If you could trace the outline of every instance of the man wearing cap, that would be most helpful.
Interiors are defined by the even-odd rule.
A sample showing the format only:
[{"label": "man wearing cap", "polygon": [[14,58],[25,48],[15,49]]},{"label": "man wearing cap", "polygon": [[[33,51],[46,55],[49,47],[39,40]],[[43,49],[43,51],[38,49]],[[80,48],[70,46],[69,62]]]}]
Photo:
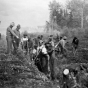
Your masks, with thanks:
[{"label": "man wearing cap", "polygon": [[14,29],[14,33],[19,37],[19,39],[14,36],[13,38],[13,42],[14,52],[15,54],[19,46],[20,40],[20,31],[19,31],[21,27],[19,24],[18,24],[15,30]]},{"label": "man wearing cap", "polygon": [[15,24],[13,21],[7,29],[6,34],[7,46],[7,51],[10,55],[12,52],[12,46],[13,36],[17,38],[20,38],[13,32],[12,28],[16,25]]}]

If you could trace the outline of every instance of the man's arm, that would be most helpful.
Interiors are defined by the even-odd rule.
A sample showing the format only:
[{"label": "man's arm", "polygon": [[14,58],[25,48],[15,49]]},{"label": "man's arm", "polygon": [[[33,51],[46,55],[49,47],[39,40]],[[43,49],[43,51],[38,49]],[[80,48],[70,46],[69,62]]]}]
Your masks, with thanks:
[{"label": "man's arm", "polygon": [[56,49],[59,44],[60,42],[60,40],[55,46]]},{"label": "man's arm", "polygon": [[10,27],[9,29],[10,33],[17,38],[18,38],[18,37]]}]

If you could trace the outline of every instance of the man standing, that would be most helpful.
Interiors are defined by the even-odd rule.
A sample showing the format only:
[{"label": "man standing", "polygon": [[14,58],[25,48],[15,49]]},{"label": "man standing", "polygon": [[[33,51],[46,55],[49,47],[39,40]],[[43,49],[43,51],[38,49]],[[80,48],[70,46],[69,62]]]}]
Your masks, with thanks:
[{"label": "man standing", "polygon": [[55,64],[55,53],[53,51],[54,47],[53,36],[50,36],[48,42],[47,41],[45,45],[49,56],[49,62],[48,60],[49,64],[50,74],[51,80],[54,80],[55,78],[55,74],[54,70]]},{"label": "man standing", "polygon": [[26,33],[24,33],[23,38],[22,37],[21,42],[22,48],[26,55],[28,52],[28,34]]},{"label": "man standing", "polygon": [[74,37],[72,41],[73,51],[74,55],[75,55],[78,48],[79,43],[79,39],[76,37]]},{"label": "man standing", "polygon": [[8,54],[11,54],[12,52],[12,46],[13,36],[17,37],[15,38],[20,38],[13,32],[12,28],[16,25],[15,24],[13,21],[7,29],[6,34],[7,46],[7,50]]},{"label": "man standing", "polygon": [[15,54],[19,46],[20,40],[20,31],[19,31],[21,27],[19,24],[18,24],[15,30],[14,29],[14,33],[19,37],[19,39],[14,36],[13,38],[13,42],[14,52]]},{"label": "man standing", "polygon": [[28,37],[28,47],[29,51],[28,49],[29,55],[33,49],[33,41],[31,37]]},{"label": "man standing", "polygon": [[66,49],[67,37],[65,35],[62,39],[61,37],[61,41],[60,39],[58,46],[59,45],[61,51],[60,51],[62,55],[66,57],[66,55],[67,49]]}]

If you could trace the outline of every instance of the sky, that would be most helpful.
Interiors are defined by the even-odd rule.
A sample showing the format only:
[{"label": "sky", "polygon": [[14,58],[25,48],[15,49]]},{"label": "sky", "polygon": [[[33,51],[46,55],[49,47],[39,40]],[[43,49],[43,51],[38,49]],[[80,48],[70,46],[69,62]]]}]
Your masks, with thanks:
[{"label": "sky", "polygon": [[[0,19],[1,23],[0,25],[0,31],[4,31],[2,30],[1,29],[2,28],[7,28],[11,22],[15,22],[15,25],[19,24],[23,27],[32,27],[34,28],[38,26],[42,26],[46,24],[44,23],[49,20],[49,8],[48,6],[50,1],[53,1],[51,0],[0,0]],[[65,0],[55,0],[61,2],[63,4],[67,1]]]}]

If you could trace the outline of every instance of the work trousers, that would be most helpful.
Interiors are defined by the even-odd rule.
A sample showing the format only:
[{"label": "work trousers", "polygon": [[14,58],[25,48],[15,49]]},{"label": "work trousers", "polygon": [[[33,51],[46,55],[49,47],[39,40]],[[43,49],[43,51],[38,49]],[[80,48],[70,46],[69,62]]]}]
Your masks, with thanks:
[{"label": "work trousers", "polygon": [[10,54],[12,53],[12,39],[7,37],[6,36],[7,44],[7,53]]},{"label": "work trousers", "polygon": [[54,70],[55,66],[55,52],[53,50],[50,54],[49,52],[50,59],[49,60],[50,69],[51,75],[50,73],[51,79],[52,80],[56,79],[55,78],[55,74]]},{"label": "work trousers", "polygon": [[13,40],[13,42],[14,52],[16,55],[17,51],[17,50],[19,46],[19,39],[17,40]]}]

